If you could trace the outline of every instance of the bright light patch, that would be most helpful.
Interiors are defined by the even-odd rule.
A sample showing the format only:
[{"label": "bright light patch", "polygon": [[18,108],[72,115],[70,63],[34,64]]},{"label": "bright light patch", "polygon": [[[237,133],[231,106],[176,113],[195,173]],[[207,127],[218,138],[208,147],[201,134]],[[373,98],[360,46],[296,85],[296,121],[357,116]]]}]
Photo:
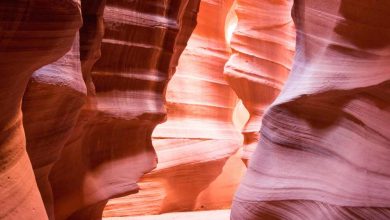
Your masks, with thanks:
[{"label": "bright light patch", "polygon": [[225,39],[228,45],[230,45],[231,40],[233,35],[233,33],[237,25],[238,19],[238,18],[235,12],[235,6],[236,4],[234,3],[231,8],[228,14],[227,15],[225,23]]}]

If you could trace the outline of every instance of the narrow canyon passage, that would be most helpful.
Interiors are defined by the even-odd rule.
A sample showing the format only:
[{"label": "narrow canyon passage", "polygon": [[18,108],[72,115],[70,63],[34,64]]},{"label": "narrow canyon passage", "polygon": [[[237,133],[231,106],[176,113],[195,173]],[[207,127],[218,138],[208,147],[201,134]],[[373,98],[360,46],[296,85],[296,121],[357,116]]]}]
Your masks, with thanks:
[{"label": "narrow canyon passage", "polygon": [[136,220],[183,220],[354,219],[390,219],[390,18],[390,2],[385,0],[110,0],[0,0],[0,128],[0,219],[65,220],[125,219]]},{"label": "narrow canyon passage", "polygon": [[[103,217],[132,216],[182,211],[229,209],[232,202],[233,195],[246,168],[243,162],[248,160],[257,143],[261,122],[261,113],[275,98],[287,76],[292,61],[295,39],[293,23],[290,14],[291,4],[287,2],[281,5],[258,1],[256,11],[246,1],[201,1],[196,26],[179,61],[178,67],[167,88],[167,121],[156,127],[153,134],[153,142],[159,161],[157,168],[145,176],[139,183],[141,188],[139,193],[110,201],[106,207]],[[269,18],[274,13],[273,6],[286,16],[271,23]],[[267,52],[274,47],[277,55]],[[241,127],[245,139],[238,134]],[[259,48],[251,48],[257,43]],[[261,50],[262,46],[269,50]],[[239,103],[236,93],[241,99]],[[244,142],[244,149],[240,148]]]}]

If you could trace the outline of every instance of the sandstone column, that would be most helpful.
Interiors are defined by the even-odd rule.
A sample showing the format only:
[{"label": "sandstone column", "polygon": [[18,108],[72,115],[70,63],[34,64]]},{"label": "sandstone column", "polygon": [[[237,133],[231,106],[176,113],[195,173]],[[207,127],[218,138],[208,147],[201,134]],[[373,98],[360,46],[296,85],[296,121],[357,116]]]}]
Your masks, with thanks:
[{"label": "sandstone column", "polygon": [[237,26],[233,33],[231,42],[231,46],[233,53],[225,67],[225,74],[228,82],[241,100],[249,113],[249,119],[246,123],[242,131],[244,138],[243,160],[247,161],[253,152],[259,140],[259,131],[261,126],[261,122],[265,109],[270,105],[280,92],[291,68],[295,44],[295,31],[292,19],[290,13],[292,1],[286,0],[236,0],[235,9],[238,19]]}]

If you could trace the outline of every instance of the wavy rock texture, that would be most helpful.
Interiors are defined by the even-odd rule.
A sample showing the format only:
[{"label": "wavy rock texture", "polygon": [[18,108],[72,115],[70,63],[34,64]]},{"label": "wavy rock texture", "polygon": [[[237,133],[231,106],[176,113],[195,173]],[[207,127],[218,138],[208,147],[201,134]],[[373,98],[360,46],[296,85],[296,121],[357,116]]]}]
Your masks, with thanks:
[{"label": "wavy rock texture", "polygon": [[103,14],[106,0],[84,0],[81,2],[83,21],[83,25],[80,30],[80,58],[83,77],[85,83],[87,88],[87,93],[90,95],[95,95],[95,87],[92,81],[91,72],[94,65],[101,55],[101,44],[104,33],[104,27]]},{"label": "wavy rock texture", "polygon": [[[18,0],[20,1],[0,1],[0,71],[2,75],[0,82],[0,126],[0,199],[2,205],[0,212],[0,219],[48,219],[38,190],[31,165],[26,152],[26,140],[22,120],[22,98],[33,72],[43,66],[57,60],[70,49],[77,31],[81,25],[81,16],[78,3],[72,0],[57,2],[44,0],[28,1]],[[39,106],[35,111],[40,112]],[[42,164],[47,162],[42,160]]]},{"label": "wavy rock texture", "polygon": [[46,208],[49,218],[54,219],[52,192],[51,186],[48,177],[52,167],[59,158],[61,154],[62,149],[70,135],[77,120],[81,108],[84,103],[84,99],[86,95],[86,87],[82,77],[79,52],[79,39],[77,36],[71,50],[64,56],[57,61],[44,67],[33,73],[23,98],[22,110],[23,112],[23,123],[26,137],[27,149],[34,171],[38,186]]},{"label": "wavy rock texture", "polygon": [[295,28],[290,14],[292,1],[286,0],[236,0],[235,7],[235,12],[238,18],[238,22],[233,34],[231,41],[231,46],[233,53],[225,67],[225,73],[227,80],[238,96],[249,113],[249,118],[242,130],[244,137],[244,145],[242,157],[245,162],[248,160],[255,149],[259,139],[259,132],[264,111],[274,100],[279,93],[286,79],[291,68],[295,45]]},{"label": "wavy rock texture", "polygon": [[229,45],[225,38],[225,27],[226,19],[232,5],[233,1],[201,1],[197,25],[180,60],[177,71],[167,87],[167,103],[168,121],[158,126],[153,134],[153,142],[157,152],[159,162],[155,170],[144,176],[140,184],[141,189],[139,193],[110,201],[107,206],[104,213],[104,217],[156,214],[177,211],[229,208],[234,193],[245,167],[241,160],[235,153],[239,147],[241,139],[233,125],[232,120],[233,111],[237,100],[236,96],[224,79],[224,66],[230,55]]},{"label": "wavy rock texture", "polygon": [[[54,200],[54,211],[56,219],[93,219],[100,218],[104,207],[108,199],[136,192],[138,188],[136,183],[141,176],[156,166],[156,156],[151,141],[151,134],[155,126],[165,120],[164,93],[168,80],[175,70],[175,66],[196,23],[196,18],[199,2],[195,0],[183,1],[126,1],[109,0],[105,1],[83,1],[83,17],[86,25],[80,32],[82,71],[87,85],[88,95],[72,134],[63,150],[60,158],[55,164],[50,174]],[[104,37],[101,36],[104,24]],[[101,56],[95,64],[100,52]]]},{"label": "wavy rock texture", "polygon": [[390,219],[390,172],[388,168],[390,164],[390,131],[389,127],[390,115],[390,23],[390,2],[385,0],[371,1],[333,0],[327,1],[311,0],[309,1],[295,1],[293,15],[297,30],[297,50],[292,72],[281,94],[265,114],[261,131],[261,141],[250,162],[247,174],[244,178],[235,197],[232,210],[232,219],[345,219]]},{"label": "wavy rock texture", "polygon": [[[97,57],[96,52],[89,53],[89,51],[100,51],[100,44],[95,43],[94,39],[97,38],[96,42],[100,42],[102,34],[96,34],[96,32],[102,33],[102,29],[96,27],[99,22],[99,16],[95,15],[101,13],[104,3],[82,1],[83,26],[80,32],[82,39],[77,35],[72,48],[67,54],[57,61],[40,69],[33,74],[23,98],[23,124],[25,129],[27,144],[27,149],[42,198],[45,204],[47,213],[50,219],[55,219],[52,194],[52,189],[49,179],[49,174],[54,164],[59,158],[62,152],[64,146],[70,136],[77,121],[81,108],[85,103],[85,97],[87,92],[86,85],[83,79],[82,70],[94,63]],[[80,58],[80,50],[84,56]],[[81,59],[84,68],[81,67]],[[85,82],[91,82],[86,78]],[[38,105],[40,109],[36,108]]]}]

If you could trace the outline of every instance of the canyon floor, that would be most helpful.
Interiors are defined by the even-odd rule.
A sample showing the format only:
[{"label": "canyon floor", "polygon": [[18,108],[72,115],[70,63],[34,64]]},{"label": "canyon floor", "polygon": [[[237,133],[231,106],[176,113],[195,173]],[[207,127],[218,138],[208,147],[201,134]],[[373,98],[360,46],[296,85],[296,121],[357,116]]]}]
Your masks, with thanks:
[{"label": "canyon floor", "polygon": [[198,220],[202,219],[213,220],[229,220],[230,218],[230,210],[213,210],[211,211],[199,211],[183,212],[165,213],[167,214],[155,215],[136,216],[128,217],[117,217],[103,218],[103,220]]}]

